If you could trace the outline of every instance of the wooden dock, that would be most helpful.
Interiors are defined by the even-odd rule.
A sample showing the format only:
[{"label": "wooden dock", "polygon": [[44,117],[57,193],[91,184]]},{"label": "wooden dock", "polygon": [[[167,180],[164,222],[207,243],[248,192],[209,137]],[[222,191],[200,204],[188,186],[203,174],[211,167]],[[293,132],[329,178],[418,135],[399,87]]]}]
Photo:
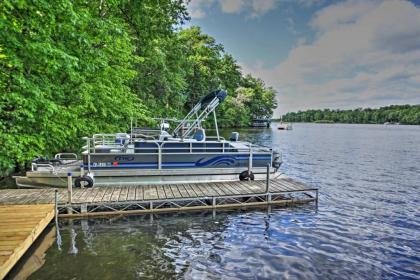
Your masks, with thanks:
[{"label": "wooden dock", "polygon": [[[3,279],[6,275],[23,255],[51,221],[54,217],[55,211],[55,204],[19,205],[10,204],[8,205],[0,205],[0,279]],[[10,191],[2,190],[0,196],[3,201],[6,198],[4,194],[6,194]]]},{"label": "wooden dock", "polygon": [[[292,179],[284,177],[270,180],[268,193],[266,189],[266,181],[243,181],[189,184],[178,184],[134,186],[98,187],[72,190],[72,196],[70,201],[67,189],[57,189],[57,202],[60,217],[73,217],[107,215],[136,214],[155,212],[164,212],[226,208],[261,206],[269,204],[287,205],[317,201],[317,189],[309,187]],[[42,204],[55,203],[55,189],[16,189],[12,190],[0,190],[0,204]]]},{"label": "wooden dock", "polygon": [[136,214],[189,211],[200,211],[233,208],[258,207],[272,205],[280,205],[285,206],[318,201],[318,189],[309,187],[304,184],[286,177],[281,177],[267,181],[244,181],[186,184],[149,185],[143,186],[118,186],[112,187],[98,186],[93,188],[71,189],[56,189],[52,188],[38,189],[6,189],[0,190],[0,279],[3,279],[55,216],[69,218],[111,215]]}]

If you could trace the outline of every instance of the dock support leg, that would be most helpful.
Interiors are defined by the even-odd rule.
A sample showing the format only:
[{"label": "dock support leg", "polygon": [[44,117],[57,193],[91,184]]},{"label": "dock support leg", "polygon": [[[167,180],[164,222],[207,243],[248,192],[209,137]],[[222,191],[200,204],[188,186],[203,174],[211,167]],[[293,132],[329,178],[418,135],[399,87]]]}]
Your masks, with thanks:
[{"label": "dock support leg", "polygon": [[87,213],[87,204],[82,204],[80,207],[80,212],[83,213]]},{"label": "dock support leg", "polygon": [[71,204],[72,202],[72,174],[70,171],[67,175],[67,179],[68,195],[68,203]]},{"label": "dock support leg", "polygon": [[270,183],[270,164],[267,164],[266,180],[266,188],[265,193],[269,193]]},{"label": "dock support leg", "polygon": [[58,225],[58,190],[55,190],[55,223],[57,227]]},{"label": "dock support leg", "polygon": [[67,202],[68,200],[68,205],[67,210],[68,214],[72,214],[73,213],[72,208],[72,178],[72,174],[70,171],[67,175],[67,191],[68,197]]},{"label": "dock support leg", "polygon": [[59,228],[58,219],[58,213],[59,215],[58,206],[58,191],[56,188],[55,193],[55,214],[54,221],[55,219],[56,237],[56,241],[59,252],[60,250],[61,252],[61,248],[62,242]]}]

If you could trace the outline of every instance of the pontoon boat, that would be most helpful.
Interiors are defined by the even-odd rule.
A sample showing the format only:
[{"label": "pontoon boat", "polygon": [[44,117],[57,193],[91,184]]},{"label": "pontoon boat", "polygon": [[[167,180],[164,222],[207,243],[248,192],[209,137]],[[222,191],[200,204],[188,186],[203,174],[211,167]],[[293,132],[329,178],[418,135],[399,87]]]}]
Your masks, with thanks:
[{"label": "pontoon boat", "polygon": [[[281,163],[281,156],[270,148],[257,145],[239,140],[239,135],[236,131],[232,133],[230,139],[226,140],[219,135],[215,110],[227,95],[225,91],[220,90],[212,93],[200,100],[170,134],[168,122],[162,121],[159,129],[151,129],[137,128],[131,121],[130,130],[126,133],[104,134],[96,134],[86,140],[81,159],[75,154],[57,154],[53,160],[35,159],[32,163],[31,171],[26,172],[26,176],[15,176],[17,185],[25,187],[47,186],[62,187],[67,186],[67,177],[70,172],[75,186],[134,185],[224,181],[265,179],[268,164],[270,173],[276,173]],[[202,123],[212,112],[214,117],[216,136],[207,136]]]}]

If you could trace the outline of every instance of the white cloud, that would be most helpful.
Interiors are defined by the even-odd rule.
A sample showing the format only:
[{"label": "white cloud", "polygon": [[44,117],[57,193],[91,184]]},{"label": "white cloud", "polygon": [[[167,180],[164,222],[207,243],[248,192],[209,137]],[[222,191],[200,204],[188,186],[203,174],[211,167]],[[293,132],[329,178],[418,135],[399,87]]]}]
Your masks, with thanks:
[{"label": "white cloud", "polygon": [[303,43],[303,39],[290,51],[286,60],[279,63],[276,67],[268,69],[260,65],[254,66],[246,65],[244,69],[262,78],[278,90],[279,108],[281,112],[310,108],[337,107],[342,108],[364,106],[381,106],[393,103],[420,103],[420,9],[408,1],[355,1],[351,0],[326,7],[317,12],[310,23],[316,34],[315,39],[310,43]]},{"label": "white cloud", "polygon": [[204,17],[207,15],[206,10],[210,8],[213,5],[214,1],[215,0],[191,0],[188,5],[188,9],[190,16],[194,19],[199,19]]},{"label": "white cloud", "polygon": [[302,6],[307,7],[317,6],[321,5],[324,1],[325,0],[297,0],[297,3]]},{"label": "white cloud", "polygon": [[350,24],[355,22],[377,7],[378,1],[374,0],[366,1],[359,1],[349,0],[351,1],[344,2],[334,5],[328,7],[317,12],[311,22],[312,28],[322,31],[334,28],[340,27],[341,25]]},{"label": "white cloud", "polygon": [[188,6],[189,14],[190,12],[191,17],[197,19],[205,17],[207,15],[206,10],[207,10],[214,5],[220,6],[221,11],[225,13],[235,13],[237,14],[242,13],[252,18],[257,18],[276,8],[276,6],[279,1],[277,0],[191,0]]},{"label": "white cloud", "polygon": [[205,14],[204,10],[200,9],[196,9],[191,11],[190,12],[190,16],[195,19],[199,19],[204,17],[206,16],[206,12]]},{"label": "white cloud", "polygon": [[220,3],[222,11],[226,13],[236,13],[240,12],[243,8],[245,4],[245,1],[243,0],[219,0]]},{"label": "white cloud", "polygon": [[277,4],[275,0],[252,0],[252,15],[253,17],[257,17],[263,15],[268,12],[272,10],[276,7],[276,3]]}]

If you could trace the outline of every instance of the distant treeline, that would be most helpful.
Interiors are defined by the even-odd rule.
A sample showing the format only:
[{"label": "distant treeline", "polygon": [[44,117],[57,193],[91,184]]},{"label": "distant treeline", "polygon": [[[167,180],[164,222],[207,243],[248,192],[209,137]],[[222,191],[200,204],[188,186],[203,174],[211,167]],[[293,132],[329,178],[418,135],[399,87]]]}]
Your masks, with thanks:
[{"label": "distant treeline", "polygon": [[382,107],[378,109],[364,108],[366,109],[360,108],[352,110],[332,110],[328,109],[320,110],[311,110],[294,112],[288,113],[282,116],[282,120],[288,122],[323,122],[330,123],[334,122],[339,123],[355,123],[372,124],[395,123],[415,125],[420,125],[420,105],[390,105],[392,106]]},{"label": "distant treeline", "polygon": [[243,74],[237,62],[216,39],[202,32],[199,27],[184,25],[190,19],[187,8],[188,0],[115,0],[111,1],[61,0],[39,0],[35,1],[1,0],[0,8],[0,172],[13,169],[39,155],[50,156],[56,152],[77,151],[82,144],[81,138],[95,133],[120,132],[127,131],[131,116],[139,119],[142,126],[156,125],[152,117],[182,117],[198,100],[211,91],[219,89],[226,89],[229,95],[217,111],[221,121],[220,126],[248,126],[253,116],[270,118],[275,107],[275,91],[259,79]]}]

